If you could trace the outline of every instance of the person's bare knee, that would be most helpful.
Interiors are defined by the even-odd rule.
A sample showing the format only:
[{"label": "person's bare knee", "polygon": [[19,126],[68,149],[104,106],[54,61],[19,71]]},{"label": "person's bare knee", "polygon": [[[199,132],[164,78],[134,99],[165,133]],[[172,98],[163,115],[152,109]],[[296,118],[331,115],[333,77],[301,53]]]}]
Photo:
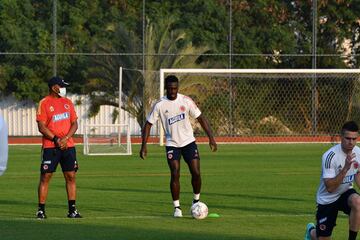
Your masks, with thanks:
[{"label": "person's bare knee", "polygon": [[43,173],[45,174],[41,174],[40,179],[40,183],[43,184],[49,183],[50,180],[52,176],[52,173]]},{"label": "person's bare knee", "polygon": [[66,182],[70,183],[74,183],[76,178],[75,177],[75,172],[64,172],[64,175]]}]

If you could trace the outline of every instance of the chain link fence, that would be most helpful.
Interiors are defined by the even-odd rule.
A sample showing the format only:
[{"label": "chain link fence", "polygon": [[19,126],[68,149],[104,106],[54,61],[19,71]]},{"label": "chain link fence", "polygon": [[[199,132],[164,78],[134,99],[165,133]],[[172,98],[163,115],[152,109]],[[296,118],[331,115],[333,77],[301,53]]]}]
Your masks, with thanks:
[{"label": "chain link fence", "polygon": [[[279,73],[221,73],[176,73],[180,80],[180,92],[193,98],[209,121],[213,129],[215,135],[225,142],[273,141],[283,142],[290,141],[301,142],[316,141],[327,142],[336,140],[339,133],[339,129],[344,122],[349,120],[360,121],[360,73],[306,73],[306,69],[300,73],[282,73],[279,69]],[[199,137],[205,135],[199,124],[194,123],[195,130]]]}]

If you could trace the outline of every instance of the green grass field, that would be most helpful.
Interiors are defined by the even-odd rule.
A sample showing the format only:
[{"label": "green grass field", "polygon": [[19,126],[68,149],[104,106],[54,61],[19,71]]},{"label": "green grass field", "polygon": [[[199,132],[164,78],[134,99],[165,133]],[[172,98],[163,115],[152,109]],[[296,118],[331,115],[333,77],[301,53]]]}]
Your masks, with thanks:
[{"label": "green grass field", "polygon": [[[8,168],[7,172],[0,178],[0,240],[29,239],[74,239],[78,240],[107,239],[218,239],[231,240],[235,239],[258,240],[268,239],[279,240],[302,239],[306,223],[314,220],[315,206],[315,194],[319,180],[321,155],[331,144],[290,144],[286,145],[220,145],[217,153],[211,153],[206,145],[200,145],[203,186],[201,200],[208,205],[210,213],[219,213],[221,218],[207,218],[203,220],[195,220],[191,218],[188,211],[192,198],[190,178],[186,164],[182,160],[181,195],[181,203],[185,217],[177,220],[172,217],[173,210],[169,187],[169,175],[163,147],[149,144],[149,157],[142,161],[138,156],[139,145],[133,146],[133,156],[82,156],[82,146],[77,146],[80,169],[77,175],[78,192],[77,205],[84,219],[66,219],[67,203],[63,177],[59,167],[52,180],[46,208],[48,217],[45,221],[35,220],[35,214],[37,207],[37,187],[39,176],[40,146],[10,146]],[[347,217],[340,213],[332,239],[347,239]]]}]

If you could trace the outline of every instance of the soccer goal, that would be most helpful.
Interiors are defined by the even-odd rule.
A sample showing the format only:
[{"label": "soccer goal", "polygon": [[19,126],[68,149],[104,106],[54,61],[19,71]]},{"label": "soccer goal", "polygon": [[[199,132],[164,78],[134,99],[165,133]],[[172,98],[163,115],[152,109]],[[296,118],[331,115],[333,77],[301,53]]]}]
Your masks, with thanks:
[{"label": "soccer goal", "polygon": [[118,102],[119,100],[118,109],[118,113],[117,122],[119,123],[111,124],[102,123],[90,124],[88,119],[84,127],[84,133],[83,138],[84,146],[83,151],[85,155],[131,155],[132,153],[130,130],[129,118],[123,116],[124,112],[121,108],[122,104],[122,76],[123,70],[121,66],[119,69],[119,89]]},{"label": "soccer goal", "polygon": [[89,155],[131,155],[132,153],[131,147],[130,130],[128,124],[94,124],[85,125],[84,144],[84,154]]},{"label": "soccer goal", "polygon": [[[338,140],[339,129],[346,120],[353,120],[360,123],[360,69],[355,69],[160,69],[160,96],[164,96],[164,80],[167,75],[176,75],[180,82],[179,92],[192,97],[209,121],[215,136],[219,142],[232,142],[236,143],[247,142],[330,142]],[[207,136],[195,120],[193,125],[198,141]],[[160,131],[160,144],[163,144],[163,132]]]}]

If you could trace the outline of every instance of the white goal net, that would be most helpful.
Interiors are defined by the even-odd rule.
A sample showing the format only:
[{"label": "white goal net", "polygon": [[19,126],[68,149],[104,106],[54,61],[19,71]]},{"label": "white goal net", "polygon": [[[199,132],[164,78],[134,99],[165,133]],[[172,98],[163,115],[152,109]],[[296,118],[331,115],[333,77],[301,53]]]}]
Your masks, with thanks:
[{"label": "white goal net", "polygon": [[[346,120],[353,120],[360,123],[360,69],[355,69],[160,69],[160,96],[164,96],[164,80],[167,75],[176,75],[180,82],[179,92],[192,97],[208,120],[219,142],[330,142],[338,139],[339,128]],[[206,135],[199,125],[194,122],[194,130],[198,139]],[[160,139],[162,144],[164,134],[160,133]]]},{"label": "white goal net", "polygon": [[[123,77],[122,79],[123,70],[121,66],[119,69],[119,75],[118,104],[117,108],[118,116],[115,124],[90,124],[89,118],[84,126],[84,133],[83,138],[84,146],[83,151],[85,155],[131,155],[132,153],[130,130],[129,118],[124,118],[124,112],[122,109],[123,105],[122,98],[123,90],[122,86],[123,82]],[[109,121],[110,116],[107,116]]]},{"label": "white goal net", "polygon": [[99,124],[95,125],[88,124],[90,125],[85,125],[84,144],[84,154],[89,155],[131,155],[132,153],[130,137],[130,130],[128,124],[112,124],[104,125]]}]

